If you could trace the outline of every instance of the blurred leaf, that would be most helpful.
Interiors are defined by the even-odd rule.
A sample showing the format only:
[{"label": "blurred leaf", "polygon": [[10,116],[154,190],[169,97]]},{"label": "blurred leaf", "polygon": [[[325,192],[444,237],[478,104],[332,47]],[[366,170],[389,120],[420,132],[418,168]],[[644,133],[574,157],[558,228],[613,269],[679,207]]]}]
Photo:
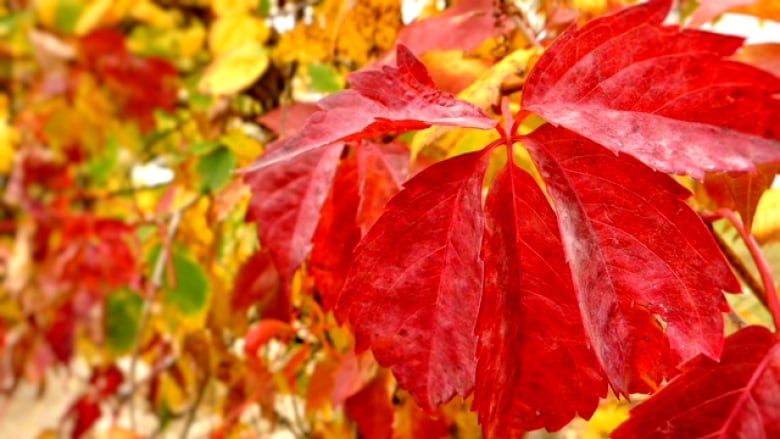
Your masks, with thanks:
[{"label": "blurred leaf", "polygon": [[236,166],[236,158],[234,153],[229,149],[225,147],[219,147],[203,157],[198,162],[197,169],[202,177],[201,187],[203,191],[209,192],[213,192],[225,186],[231,178],[232,172]]},{"label": "blurred leaf", "polygon": [[333,93],[342,90],[344,86],[344,81],[342,76],[332,67],[330,65],[318,63],[313,63],[308,66],[308,73],[311,79],[311,87],[315,92],[326,93]]},{"label": "blurred leaf", "polygon": [[107,343],[110,351],[115,355],[129,352],[133,348],[138,332],[143,305],[143,300],[141,296],[134,291],[127,289],[121,289],[108,296],[106,303],[105,326]]},{"label": "blurred leaf", "polygon": [[222,55],[213,62],[206,70],[199,84],[200,91],[217,95],[234,93],[248,87],[265,72],[269,64],[268,52],[263,46],[257,43],[249,42]]},{"label": "blurred leaf", "polygon": [[186,253],[174,250],[172,257],[175,280],[175,284],[171,284],[168,274],[163,276],[164,286],[166,291],[164,300],[166,304],[174,308],[186,317],[196,317],[205,311],[208,304],[209,282],[204,269]]}]

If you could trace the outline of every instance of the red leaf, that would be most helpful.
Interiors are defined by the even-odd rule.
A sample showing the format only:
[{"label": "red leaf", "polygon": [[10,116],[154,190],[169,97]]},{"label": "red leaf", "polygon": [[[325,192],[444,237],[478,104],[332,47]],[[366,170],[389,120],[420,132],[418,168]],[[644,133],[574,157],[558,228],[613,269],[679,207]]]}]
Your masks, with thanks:
[{"label": "red leaf", "polygon": [[245,182],[253,190],[246,220],[257,222],[259,235],[262,245],[268,248],[283,282],[287,284],[295,271],[303,261],[311,248],[311,241],[320,217],[320,210],[329,192],[343,146],[339,144],[310,152],[290,160],[283,161],[255,170],[245,176]]},{"label": "red leaf", "polygon": [[773,94],[780,92],[780,78],[748,65],[724,59],[734,53],[743,42],[739,38],[661,25],[670,7],[670,0],[656,0],[591,22],[580,29],[571,28],[557,39],[538,62],[525,84],[523,99],[525,109],[536,112],[554,125],[561,125],[614,151],[631,154],[653,168],[672,173],[689,174],[699,179],[708,171],[745,171],[754,169],[755,164],[780,161],[780,102]]},{"label": "red leaf", "polygon": [[384,371],[380,371],[376,377],[357,393],[346,400],[345,410],[349,417],[357,423],[360,437],[367,439],[390,439],[392,435],[392,429],[394,417],[394,410],[388,385],[388,376]]},{"label": "red leaf", "polygon": [[393,142],[381,145],[368,142],[364,142],[357,150],[358,171],[360,190],[360,204],[357,216],[357,222],[364,235],[380,216],[389,200],[398,193],[410,174],[409,164],[410,156],[408,148],[399,142]]},{"label": "red leaf", "polygon": [[630,419],[622,425],[611,436],[615,438],[728,438],[780,438],[780,345],[776,336],[763,327],[752,326],[739,331],[726,340],[723,356],[719,363],[706,358],[698,358],[685,365],[683,373],[652,398],[632,410]]},{"label": "red leaf", "polygon": [[731,209],[739,213],[748,232],[751,228],[754,214],[762,194],[771,187],[776,174],[780,171],[780,166],[775,165],[758,166],[755,172],[747,173],[719,173],[707,174],[704,182],[707,193],[721,206]]},{"label": "red leaf", "polygon": [[340,141],[353,141],[373,138],[386,134],[426,128],[434,124],[490,129],[497,123],[481,110],[469,103],[455,99],[452,95],[437,90],[424,65],[403,45],[397,47],[397,67],[384,66],[379,70],[369,70],[354,72],[347,77],[353,88],[327,97],[319,102],[320,110],[312,115],[298,134],[282,141],[274,143],[272,148],[258,159],[250,169],[266,167],[289,159],[321,146]]},{"label": "red leaf", "polygon": [[73,417],[74,421],[70,437],[76,439],[83,437],[94,425],[100,417],[102,413],[98,400],[94,395],[88,394],[78,399],[68,410],[65,417]]},{"label": "red leaf", "polygon": [[173,110],[177,99],[176,80],[178,73],[177,69],[162,58],[136,56],[130,53],[126,46],[124,36],[119,31],[112,29],[100,29],[87,35],[81,39],[81,53],[84,64],[103,80],[115,95],[120,96],[120,104],[125,114],[136,119],[144,130],[152,129],[154,125],[153,113],[156,109]]},{"label": "red leaf", "polygon": [[676,365],[701,353],[713,358],[720,357],[723,340],[723,319],[720,311],[728,309],[722,291],[739,291],[741,287],[701,219],[683,200],[691,194],[669,177],[652,170],[629,156],[615,154],[573,133],[547,125],[531,134],[525,142],[546,183],[557,210],[566,256],[571,268],[585,328],[612,386],[620,393],[647,392],[673,373]]},{"label": "red leaf", "polygon": [[479,337],[474,409],[478,411],[485,436],[497,438],[521,437],[525,431],[544,427],[550,430],[559,430],[577,414],[587,419],[597,407],[599,398],[606,395],[606,381],[586,338],[571,277],[565,260],[555,215],[537,184],[529,175],[510,164],[496,177],[486,203],[486,230],[482,250],[485,267],[485,285],[476,332]]},{"label": "red leaf", "polygon": [[318,110],[316,104],[296,102],[289,105],[282,105],[264,114],[256,120],[281,137],[286,137],[301,130],[310,116]]},{"label": "red leaf", "polygon": [[388,205],[384,213],[356,249],[353,264],[336,309],[337,316],[343,321],[347,317],[356,336],[356,349],[361,350],[371,347],[380,365],[391,367],[400,385],[406,389],[428,410],[458,394],[464,396],[471,392],[474,383],[476,342],[473,334],[481,290],[482,266],[479,255],[483,224],[481,200],[482,183],[486,167],[486,153],[477,152],[460,156],[432,165],[410,180],[405,187]]},{"label": "red leaf", "polygon": [[476,49],[489,38],[503,35],[511,30],[511,20],[507,19],[505,15],[500,14],[495,2],[491,0],[458,0],[441,15],[416,21],[405,27],[399,32],[398,41],[404,44],[415,54],[419,56],[430,50],[461,50],[468,52]]},{"label": "red leaf", "polygon": [[257,302],[261,317],[282,320],[289,320],[289,299],[281,289],[281,280],[267,249],[260,249],[243,264],[235,278],[231,305],[234,310],[243,310]]},{"label": "red leaf", "polygon": [[324,311],[331,310],[335,305],[352,261],[352,252],[361,237],[360,229],[356,225],[356,219],[359,201],[358,186],[358,173],[356,156],[353,154],[341,162],[331,192],[322,209],[321,218],[313,239],[313,250],[311,256],[311,267],[310,272],[315,280]]}]

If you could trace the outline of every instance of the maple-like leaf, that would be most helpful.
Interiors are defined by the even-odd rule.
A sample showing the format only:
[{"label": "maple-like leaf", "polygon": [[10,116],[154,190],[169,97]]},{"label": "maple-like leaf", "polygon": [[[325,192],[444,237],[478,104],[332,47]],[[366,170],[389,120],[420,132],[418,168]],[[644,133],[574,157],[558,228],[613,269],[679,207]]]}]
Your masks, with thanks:
[{"label": "maple-like leaf", "polygon": [[478,411],[486,437],[504,438],[521,437],[525,431],[544,427],[550,430],[559,430],[577,414],[588,418],[596,408],[600,397],[606,396],[606,381],[586,338],[571,277],[566,263],[554,212],[535,181],[526,173],[510,163],[495,179],[486,202],[486,223],[482,254],[485,265],[485,284],[476,332],[479,337],[474,409]]},{"label": "maple-like leaf", "polygon": [[553,43],[536,65],[526,82],[523,94],[523,107],[540,115],[553,124],[563,126],[615,151],[631,154],[653,168],[670,173],[688,174],[700,179],[707,171],[746,171],[754,169],[757,163],[780,162],[780,100],[773,96],[780,91],[780,79],[755,67],[725,59],[736,51],[744,41],[740,38],[662,25],[670,6],[670,0],[655,0],[591,22],[579,29],[570,28]]},{"label": "maple-like leaf", "polygon": [[340,143],[316,150],[312,150],[296,158],[279,162],[248,173],[244,178],[252,191],[252,198],[248,209],[247,220],[257,222],[261,243],[269,249],[283,282],[288,282],[307,255],[311,247],[311,240],[319,221],[320,211],[330,189],[332,180],[338,166],[339,158],[343,147]]},{"label": "maple-like leaf", "polygon": [[681,374],[650,399],[632,410],[630,419],[619,427],[611,436],[617,439],[624,438],[746,438],[780,438],[780,344],[775,334],[763,327],[751,326],[731,335],[726,341],[722,358],[719,363],[705,357],[698,358],[685,365]]},{"label": "maple-like leaf", "polygon": [[479,257],[483,227],[481,192],[487,161],[485,152],[475,152],[434,164],[406,183],[403,190],[387,205],[386,210],[355,250],[352,267],[335,310],[340,320],[348,319],[356,337],[356,350],[371,348],[380,365],[391,367],[400,385],[409,391],[422,406],[429,410],[457,394],[464,396],[471,392],[474,384],[476,340],[474,334],[482,282],[482,263]]},{"label": "maple-like leaf", "polygon": [[275,143],[250,169],[257,169],[290,159],[313,149],[336,142],[369,139],[386,134],[426,128],[434,124],[490,129],[497,123],[476,107],[466,102],[455,99],[452,95],[439,91],[422,63],[403,45],[397,47],[397,67],[384,66],[377,70],[364,70],[352,73],[348,78],[352,88],[327,97],[319,102],[320,110],[312,115],[298,134]]},{"label": "maple-like leaf", "polygon": [[740,291],[740,285],[700,217],[683,201],[691,194],[669,176],[652,170],[630,156],[614,153],[567,130],[546,125],[530,135],[525,142],[544,179],[557,211],[566,257],[570,264],[585,329],[611,385],[620,393],[650,392],[666,377],[673,375],[675,366],[701,353],[718,359],[723,345],[723,320],[721,312],[728,309],[722,291]]}]

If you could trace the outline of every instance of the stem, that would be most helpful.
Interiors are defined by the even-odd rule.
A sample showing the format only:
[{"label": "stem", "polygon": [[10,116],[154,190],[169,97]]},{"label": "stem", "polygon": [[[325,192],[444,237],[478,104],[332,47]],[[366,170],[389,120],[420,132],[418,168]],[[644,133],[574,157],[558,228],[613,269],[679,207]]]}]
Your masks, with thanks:
[{"label": "stem", "polygon": [[129,403],[129,414],[131,427],[134,431],[136,427],[135,410],[135,404],[133,398],[137,388],[138,383],[136,382],[137,364],[139,359],[142,340],[142,336],[150,320],[152,307],[156,299],[157,294],[162,284],[162,277],[164,273],[164,268],[170,252],[171,244],[179,226],[183,211],[191,205],[189,204],[174,212],[171,216],[165,240],[154,266],[153,273],[143,305],[142,312],[134,345],[129,368],[129,376],[130,386],[128,391]]},{"label": "stem", "polygon": [[765,308],[769,308],[766,297],[766,294],[759,280],[757,280],[743,261],[720,235],[713,231],[711,232],[721,250],[739,278],[747,285],[750,290],[762,304]]},{"label": "stem", "polygon": [[770,267],[759,246],[752,235],[746,230],[742,222],[731,210],[725,209],[718,209],[715,214],[728,220],[735,227],[745,242],[748,248],[761,276],[767,301],[768,307],[772,316],[776,332],[780,326],[780,301]]},{"label": "stem", "polygon": [[188,411],[183,429],[182,430],[180,436],[181,439],[185,439],[189,437],[189,432],[191,427],[194,422],[197,411],[202,402],[206,392],[206,389],[210,379],[208,376],[203,379],[203,381],[199,387],[195,402],[194,401],[193,405]]}]

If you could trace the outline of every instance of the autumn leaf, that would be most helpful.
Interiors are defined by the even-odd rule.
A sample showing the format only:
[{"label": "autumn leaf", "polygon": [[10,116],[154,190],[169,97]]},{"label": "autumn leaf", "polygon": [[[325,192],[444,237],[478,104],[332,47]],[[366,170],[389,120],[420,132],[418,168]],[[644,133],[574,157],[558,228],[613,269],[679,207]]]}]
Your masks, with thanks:
[{"label": "autumn leaf", "polygon": [[373,138],[381,135],[425,128],[434,124],[488,129],[495,126],[495,122],[480,110],[445,93],[438,91],[422,63],[404,46],[399,45],[397,51],[397,67],[384,66],[379,70],[366,70],[353,73],[347,78],[353,88],[330,96],[318,102],[321,110],[312,115],[298,134],[287,139],[275,143],[249,170],[259,169],[297,156],[318,147],[340,141],[354,141]]},{"label": "autumn leaf", "polygon": [[497,3],[490,0],[458,0],[443,13],[437,16],[417,20],[401,30],[398,36],[398,41],[408,47],[415,55],[419,56],[431,50],[460,50],[467,52],[474,50],[489,38],[499,36],[510,31],[513,27],[512,23],[497,7]]},{"label": "autumn leaf", "polygon": [[565,127],[616,152],[630,154],[655,169],[668,173],[687,174],[700,179],[708,171],[751,171],[758,163],[780,162],[780,100],[773,96],[780,90],[780,78],[753,67],[725,59],[741,46],[743,39],[693,30],[684,30],[662,24],[670,7],[669,0],[655,0],[591,22],[581,28],[571,28],[559,37],[536,64],[525,85],[523,96],[523,107],[540,115],[552,124]]},{"label": "autumn leaf", "polygon": [[338,143],[324,148],[309,151],[302,155],[274,163],[245,175],[244,180],[253,192],[247,215],[247,221],[255,221],[259,224],[258,231],[262,244],[268,248],[281,277],[284,283],[289,282],[293,273],[301,264],[311,248],[311,240],[319,221],[320,211],[330,189],[333,177],[336,171],[343,146]]},{"label": "autumn leaf", "polygon": [[750,326],[728,337],[720,363],[705,357],[696,358],[682,367],[682,374],[673,380],[660,392],[631,411],[631,418],[611,434],[615,438],[649,438],[666,437],[683,438],[728,437],[751,438],[769,438],[780,436],[780,413],[777,409],[780,405],[780,346],[775,335],[763,327]]},{"label": "autumn leaf", "polygon": [[336,315],[342,320],[348,320],[356,336],[356,350],[371,348],[379,364],[391,368],[400,385],[409,391],[422,407],[429,410],[457,394],[464,396],[471,392],[474,384],[476,340],[473,334],[481,290],[482,266],[479,255],[483,224],[481,201],[482,182],[487,165],[485,153],[475,152],[432,165],[406,183],[403,190],[387,205],[386,210],[355,250],[353,263],[336,308]]},{"label": "autumn leaf", "polygon": [[739,213],[747,230],[751,230],[754,214],[763,193],[771,187],[775,177],[780,171],[780,165],[764,165],[758,166],[755,171],[747,173],[711,173],[706,175],[704,182],[707,193],[717,202],[719,206],[731,209]]},{"label": "autumn leaf", "polygon": [[571,132],[546,125],[530,135],[525,143],[544,180],[556,208],[566,257],[569,262],[586,332],[613,388],[621,394],[652,391],[667,377],[674,375],[674,366],[701,353],[716,359],[720,356],[723,340],[723,320],[721,312],[728,309],[722,291],[739,292],[741,287],[702,220],[684,201],[691,194],[667,175],[654,171],[627,155],[618,155]]},{"label": "autumn leaf", "polygon": [[571,277],[565,260],[555,216],[544,195],[530,176],[510,163],[495,179],[486,202],[486,224],[482,252],[485,268],[485,283],[476,331],[479,338],[474,409],[478,411],[485,436],[498,438],[521,437],[525,431],[544,427],[552,431],[560,429],[577,414],[586,418],[597,408],[599,398],[606,395],[606,382],[585,334]]}]

